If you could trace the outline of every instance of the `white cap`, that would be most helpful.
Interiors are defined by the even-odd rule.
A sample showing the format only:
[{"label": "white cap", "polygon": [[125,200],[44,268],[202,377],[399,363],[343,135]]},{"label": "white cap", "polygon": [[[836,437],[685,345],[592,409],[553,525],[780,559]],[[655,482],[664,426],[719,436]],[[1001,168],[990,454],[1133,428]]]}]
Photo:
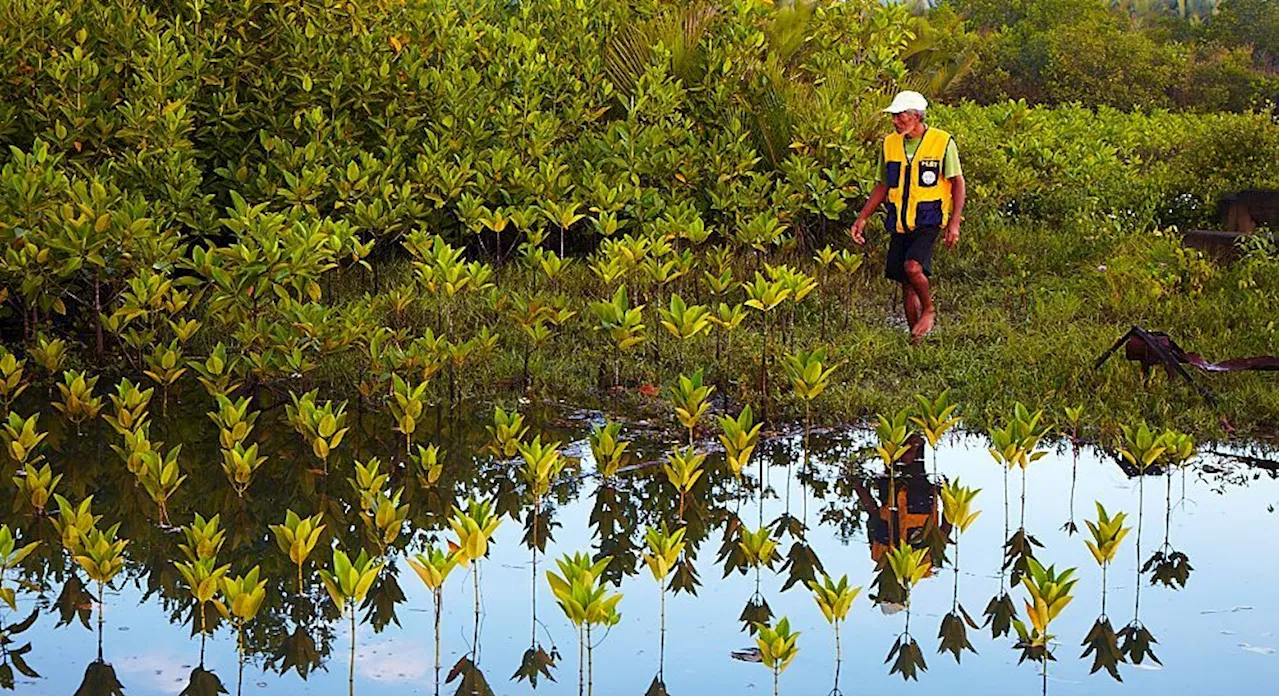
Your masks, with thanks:
[{"label": "white cap", "polygon": [[902,91],[896,95],[891,104],[881,111],[888,113],[895,114],[910,110],[920,111],[922,112],[926,110],[928,102],[923,95],[915,91]]}]

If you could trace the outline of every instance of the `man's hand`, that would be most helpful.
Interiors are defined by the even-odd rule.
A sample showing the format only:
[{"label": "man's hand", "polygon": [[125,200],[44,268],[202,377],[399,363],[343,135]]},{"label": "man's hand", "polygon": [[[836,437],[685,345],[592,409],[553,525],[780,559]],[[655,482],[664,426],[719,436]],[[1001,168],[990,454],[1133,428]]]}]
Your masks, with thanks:
[{"label": "man's hand", "polygon": [[850,232],[852,239],[856,244],[860,245],[864,244],[865,240],[863,234],[866,223],[866,219],[860,216],[855,221],[852,225]]},{"label": "man's hand", "polygon": [[960,232],[960,221],[958,217],[952,217],[948,222],[945,231],[943,243],[949,250],[954,249],[959,240]]}]

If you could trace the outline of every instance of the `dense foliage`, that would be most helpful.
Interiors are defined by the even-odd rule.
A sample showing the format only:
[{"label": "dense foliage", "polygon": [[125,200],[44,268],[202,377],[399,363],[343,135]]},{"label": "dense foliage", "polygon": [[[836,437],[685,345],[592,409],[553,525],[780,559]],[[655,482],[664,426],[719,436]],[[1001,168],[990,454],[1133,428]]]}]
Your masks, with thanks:
[{"label": "dense foliage", "polygon": [[[495,368],[508,379],[558,332],[616,359],[654,333],[673,293],[731,311],[756,272],[793,285],[796,305],[811,290],[795,272],[821,277],[822,339],[827,340],[826,305],[867,285],[876,269],[809,260],[823,243],[835,242],[874,182],[877,143],[887,126],[879,110],[899,85],[944,89],[964,73],[963,55],[942,51],[941,14],[916,17],[904,6],[867,1],[785,10],[754,2],[679,7],[657,2],[283,3],[198,2],[190,4],[14,0],[0,13],[0,210],[0,288],[7,341],[54,376],[83,358],[103,365],[112,354],[167,389],[184,379],[309,387],[320,374],[381,400],[396,373],[448,371],[450,398],[459,395],[453,376],[503,347],[524,363]],[[1239,304],[1274,307],[1273,260],[1220,272],[1149,232],[1157,226],[1205,224],[1219,194],[1250,186],[1275,187],[1276,123],[1265,114],[1144,113],[1004,103],[937,107],[929,118],[958,135],[968,181],[975,234],[955,271],[962,278],[999,277],[1011,313],[1036,317],[1031,277],[1051,288],[1129,248],[1119,266],[1137,269],[1106,291],[1099,332],[1129,320],[1130,298],[1165,298],[1167,317],[1213,311],[1198,292],[1219,290]],[[635,381],[662,377],[666,337],[651,337],[653,361]],[[791,310],[777,327],[817,332],[815,312]],[[1244,330],[1243,347],[1266,346],[1275,324]],[[747,354],[727,363],[736,376],[753,373]],[[711,362],[710,346],[691,359]]]}]

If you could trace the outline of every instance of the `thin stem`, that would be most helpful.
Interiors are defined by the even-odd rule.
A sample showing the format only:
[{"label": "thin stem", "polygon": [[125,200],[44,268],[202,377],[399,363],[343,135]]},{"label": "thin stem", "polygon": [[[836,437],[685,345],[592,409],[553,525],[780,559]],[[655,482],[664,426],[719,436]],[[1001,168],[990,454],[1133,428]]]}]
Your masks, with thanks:
[{"label": "thin stem", "polygon": [[1164,545],[1168,546],[1170,537],[1171,517],[1171,494],[1172,472],[1172,467],[1166,467],[1166,505]]},{"label": "thin stem", "polygon": [[960,548],[959,543],[959,534],[957,531],[956,548],[956,556],[954,564],[953,603],[952,612],[956,612],[956,607],[958,603],[958,587],[959,565]]},{"label": "thin stem", "polygon": [[479,657],[479,644],[478,640],[480,607],[479,582],[479,570],[480,566],[479,559],[474,562],[473,571],[474,603],[474,622],[472,651],[473,661],[478,663]]},{"label": "thin stem", "polygon": [[833,691],[839,693],[840,670],[842,658],[840,639],[840,622],[838,620],[834,622],[835,642],[835,678]]},{"label": "thin stem", "polygon": [[1025,529],[1026,488],[1026,468],[1024,465],[1021,469],[1021,480],[1020,503],[1020,529]]},{"label": "thin stem", "polygon": [[98,597],[98,660],[100,663],[103,659],[103,635],[104,615],[103,593],[104,583],[99,580]]},{"label": "thin stem", "polygon": [[237,641],[238,667],[237,690],[237,696],[242,693],[244,658],[243,621],[238,619],[236,620]]},{"label": "thin stem", "polygon": [[355,602],[350,602],[351,610],[351,628],[352,632],[350,652],[349,671],[349,695],[354,696],[354,664],[356,653],[356,611]]},{"label": "thin stem", "polygon": [[659,674],[659,680],[663,681],[665,656],[665,577],[660,583],[660,651]]},{"label": "thin stem", "polygon": [[584,692],[585,659],[584,654],[585,642],[583,634],[583,629],[580,625],[578,629],[579,649],[579,696],[583,696]]},{"label": "thin stem", "polygon": [[1144,473],[1140,468],[1139,473],[1139,508],[1135,544],[1135,549],[1137,580],[1135,583],[1135,605],[1134,620],[1138,621],[1141,586],[1141,542],[1143,515],[1144,485]]},{"label": "thin stem", "polygon": [[587,672],[587,696],[592,696],[593,690],[593,646],[591,642],[591,625],[589,622],[586,627]]},{"label": "thin stem", "polygon": [[439,696],[441,663],[440,662],[440,652],[441,636],[440,631],[442,607],[442,588],[438,587],[434,589],[434,662],[435,684],[435,696]]},{"label": "thin stem", "polygon": [[1102,592],[1101,596],[1102,600],[1101,607],[1101,612],[1102,616],[1106,617],[1106,590],[1107,586],[1106,577],[1108,563],[1104,562],[1102,565]]}]

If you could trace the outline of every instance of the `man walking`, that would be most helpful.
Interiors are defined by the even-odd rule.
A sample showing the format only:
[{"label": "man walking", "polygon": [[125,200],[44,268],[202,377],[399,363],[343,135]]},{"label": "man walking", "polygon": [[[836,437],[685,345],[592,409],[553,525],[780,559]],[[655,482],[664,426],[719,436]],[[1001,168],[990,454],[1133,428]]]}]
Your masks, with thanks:
[{"label": "man walking", "polygon": [[884,203],[886,228],[890,235],[885,272],[886,277],[902,284],[905,313],[913,343],[917,343],[934,328],[936,314],[929,283],[933,247],[940,233],[944,234],[944,243],[950,250],[957,243],[965,198],[965,184],[956,145],[949,133],[925,125],[926,99],[918,92],[902,91],[883,112],[892,114],[894,132],[884,139],[881,157],[880,180],[850,230],[853,241],[860,245],[864,243],[864,230],[867,220]]}]

